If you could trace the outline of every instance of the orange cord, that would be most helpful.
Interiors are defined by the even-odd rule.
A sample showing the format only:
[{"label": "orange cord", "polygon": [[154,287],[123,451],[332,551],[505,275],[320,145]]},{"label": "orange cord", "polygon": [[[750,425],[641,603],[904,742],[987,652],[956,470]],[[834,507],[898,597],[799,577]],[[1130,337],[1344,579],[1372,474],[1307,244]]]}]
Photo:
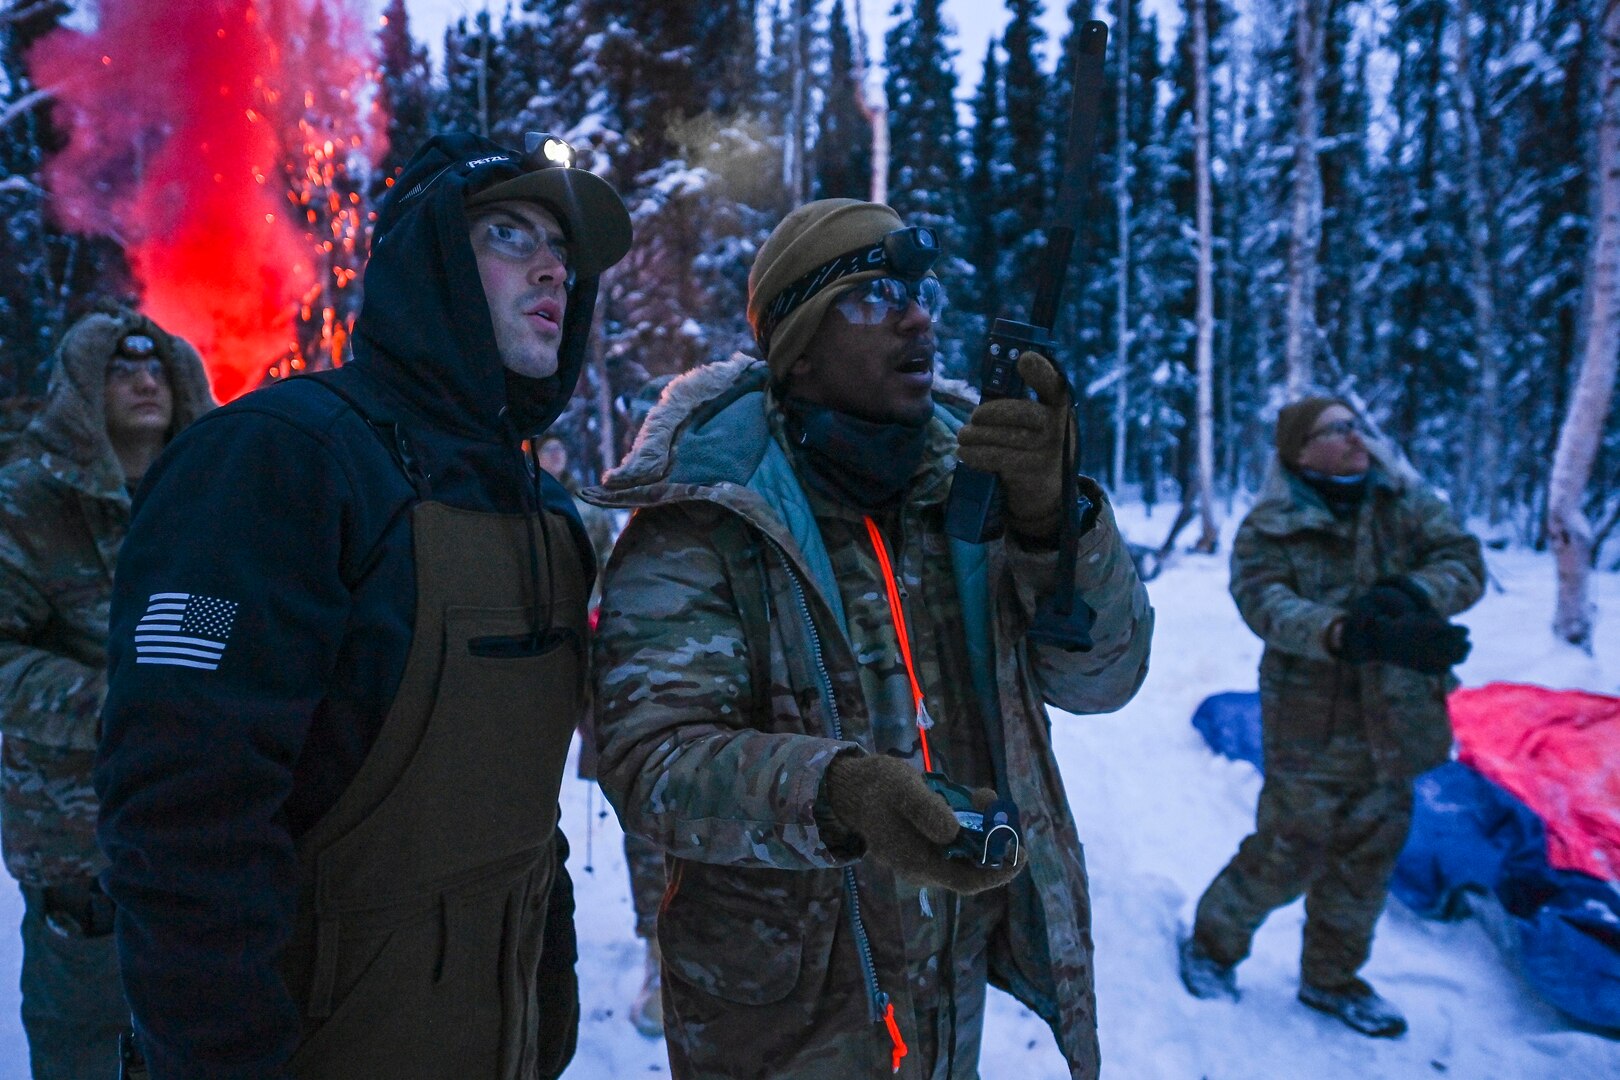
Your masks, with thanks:
[{"label": "orange cord", "polygon": [[909,635],[890,557],[881,532],[873,519],[868,515],[864,520],[882,571],[888,601],[900,651],[912,691],[916,721],[921,743],[925,771],[933,772],[927,729],[932,723],[925,706],[923,692],[915,671],[909,641]]},{"label": "orange cord", "polygon": [[[873,519],[868,515],[864,520],[882,571],[887,598],[902,660],[910,683],[925,770],[931,772],[933,768],[927,732],[932,723],[926,710],[923,693],[913,662],[907,627],[891,560],[882,533]],[[897,1074],[908,1049],[904,1043],[891,1000],[886,1002],[883,1018],[891,1040],[891,1071]]]},{"label": "orange cord", "polygon": [[887,1027],[892,1042],[891,1059],[892,1073],[899,1073],[901,1061],[909,1051],[902,1038],[898,1023],[894,1017],[894,1007],[891,1000],[887,1005],[883,1020]]}]

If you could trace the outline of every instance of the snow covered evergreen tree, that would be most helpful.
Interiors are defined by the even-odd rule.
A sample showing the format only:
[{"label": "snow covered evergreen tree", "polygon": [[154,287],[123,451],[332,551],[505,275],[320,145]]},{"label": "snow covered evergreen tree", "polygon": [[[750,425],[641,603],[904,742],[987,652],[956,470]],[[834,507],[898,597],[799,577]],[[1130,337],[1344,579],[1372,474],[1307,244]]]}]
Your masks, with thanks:
[{"label": "snow covered evergreen tree", "polygon": [[[579,11],[588,25],[600,28],[582,40],[565,92],[584,96],[585,111],[575,130],[594,153],[590,166],[612,179],[631,210],[637,241],[628,257],[606,276],[597,320],[600,352],[581,392],[599,401],[618,399],[653,375],[683,371],[749,344],[744,297],[747,269],[756,246],[782,209],[770,135],[761,121],[754,3],[741,0],[713,5],[655,7],[627,0],[582,0]],[[589,421],[607,459],[623,447],[612,418],[599,408]]]},{"label": "snow covered evergreen tree", "polygon": [[1453,167],[1463,156],[1454,125],[1454,96],[1445,69],[1445,46],[1452,6],[1439,0],[1420,0],[1400,7],[1387,42],[1398,62],[1388,104],[1394,125],[1380,180],[1389,200],[1382,229],[1388,238],[1378,279],[1388,296],[1387,315],[1377,343],[1375,381],[1368,391],[1376,413],[1387,417],[1387,430],[1412,457],[1421,474],[1448,488],[1456,468],[1456,454],[1470,452],[1455,439],[1454,424],[1471,383],[1464,359],[1470,324],[1465,276],[1468,262],[1462,191]]},{"label": "snow covered evergreen tree", "polygon": [[1369,14],[1364,4],[1350,0],[1329,0],[1323,12],[1321,68],[1316,90],[1320,113],[1317,160],[1320,212],[1315,255],[1313,322],[1318,332],[1313,353],[1321,382],[1337,385],[1359,377],[1373,329],[1367,298],[1372,289],[1369,272],[1375,257],[1378,234],[1369,227],[1373,202],[1371,166],[1368,142],[1372,119],[1370,98],[1366,85],[1367,43],[1358,38],[1356,28]]},{"label": "snow covered evergreen tree", "polygon": [[390,0],[382,15],[377,37],[376,95],[373,106],[388,147],[377,163],[369,196],[374,203],[403,168],[409,157],[430,136],[432,117],[436,106],[431,67],[427,49],[412,38],[405,0]]},{"label": "snow covered evergreen tree", "polygon": [[[962,181],[961,136],[955,107],[954,31],[943,17],[940,0],[897,0],[893,13],[896,19],[885,40],[891,155],[889,202],[908,224],[930,226],[940,235],[943,256],[935,268],[949,297],[968,291],[968,269],[959,224],[962,219]],[[965,375],[977,362],[978,343],[966,340],[973,325],[968,313],[948,306],[938,333],[945,369],[955,375]]]},{"label": "snow covered evergreen tree", "polygon": [[837,197],[867,199],[870,191],[871,149],[871,128],[857,96],[863,91],[856,80],[854,46],[842,2],[831,4],[827,27],[827,66],[824,84],[825,103],[819,114],[814,164],[814,193],[817,198]]},{"label": "snow covered evergreen tree", "polygon": [[959,297],[952,298],[962,312],[973,320],[963,319],[964,330],[976,341],[982,341],[993,319],[1001,314],[1002,292],[999,266],[1002,244],[998,215],[1005,201],[1004,178],[1010,169],[998,41],[994,37],[988,42],[981,75],[972,104],[972,127],[967,135],[969,151],[963,184],[962,255],[971,268]]},{"label": "snow covered evergreen tree", "polygon": [[1003,70],[1006,169],[1000,195],[999,228],[1002,244],[1001,278],[1007,283],[1023,283],[1022,295],[1016,298],[1023,306],[1021,317],[1027,318],[1030,288],[1041,248],[1048,209],[1054,197],[1054,130],[1066,123],[1067,94],[1060,101],[1047,74],[1042,70],[1039,51],[1046,38],[1039,21],[1043,11],[1041,0],[1012,0],[1006,5],[1011,16],[1001,43],[1006,58]]},{"label": "snow covered evergreen tree", "polygon": [[133,286],[121,247],[111,239],[68,232],[50,216],[44,173],[47,160],[66,145],[69,134],[54,117],[49,91],[37,86],[30,75],[26,56],[35,43],[59,27],[74,9],[71,4],[57,0],[0,3],[0,268],[0,403],[0,431],[16,426],[29,401],[11,402],[14,397],[37,399],[44,391],[52,357],[64,331],[77,319],[105,300],[132,300]]}]

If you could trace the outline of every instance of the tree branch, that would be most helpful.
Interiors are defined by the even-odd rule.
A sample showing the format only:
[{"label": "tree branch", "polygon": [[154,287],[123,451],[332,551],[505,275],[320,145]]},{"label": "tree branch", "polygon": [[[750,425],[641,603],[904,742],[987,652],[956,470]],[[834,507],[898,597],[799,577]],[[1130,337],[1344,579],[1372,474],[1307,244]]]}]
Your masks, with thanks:
[{"label": "tree branch", "polygon": [[8,104],[0,112],[0,129],[4,128],[36,106],[51,99],[55,94],[48,88],[39,88]]},{"label": "tree branch", "polygon": [[42,13],[55,4],[58,0],[16,0],[0,8],[0,26],[22,21]]},{"label": "tree branch", "polygon": [[28,192],[41,193],[43,189],[23,176],[11,176],[0,180],[0,194],[12,192]]}]

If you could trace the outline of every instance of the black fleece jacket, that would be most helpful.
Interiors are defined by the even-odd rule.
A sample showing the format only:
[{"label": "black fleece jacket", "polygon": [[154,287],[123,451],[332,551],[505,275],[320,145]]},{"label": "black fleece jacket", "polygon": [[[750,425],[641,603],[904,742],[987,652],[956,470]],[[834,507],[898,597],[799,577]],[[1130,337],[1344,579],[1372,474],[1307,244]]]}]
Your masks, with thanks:
[{"label": "black fleece jacket", "polygon": [[[102,883],[118,905],[118,949],[136,1030],[155,1080],[279,1078],[300,1037],[300,1011],[279,974],[279,955],[293,927],[297,898],[296,840],[330,809],[357,773],[394,701],[411,642],[416,592],[409,508],[421,495],[371,422],[388,422],[405,432],[433,499],[464,509],[513,513],[540,501],[574,523],[579,557],[591,568],[592,553],[567,492],[544,472],[530,472],[518,444],[555,420],[577,379],[581,349],[565,349],[559,375],[543,381],[510,376],[501,365],[462,207],[465,192],[453,176],[395,218],[372,251],[351,362],[338,371],[256,390],[186,430],[147,473],[118,566],[110,619],[110,677],[94,783],[102,805],[98,839],[111,862]],[[215,668],[141,661],[133,636],[154,602],[187,604],[187,615],[213,615],[213,635],[225,640]],[[552,898],[546,958],[567,968],[552,974],[551,988],[573,983],[572,890],[562,872]],[[595,278],[574,287],[564,330],[581,341],[595,295]],[[192,599],[153,601],[166,592]]]}]

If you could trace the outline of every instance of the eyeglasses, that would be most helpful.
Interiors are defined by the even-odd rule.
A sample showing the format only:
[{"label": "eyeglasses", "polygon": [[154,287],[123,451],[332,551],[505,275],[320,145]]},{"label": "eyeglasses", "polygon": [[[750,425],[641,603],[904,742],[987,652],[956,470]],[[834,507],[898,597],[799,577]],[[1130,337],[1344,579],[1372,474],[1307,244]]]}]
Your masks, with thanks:
[{"label": "eyeglasses", "polygon": [[1322,437],[1330,436],[1343,438],[1352,434],[1365,435],[1367,430],[1359,421],[1352,419],[1346,419],[1320,426],[1312,431],[1307,438],[1307,443]]},{"label": "eyeglasses", "polygon": [[910,284],[900,278],[887,276],[874,279],[856,286],[838,299],[834,306],[853,325],[877,325],[892,313],[903,313],[914,300],[932,319],[937,319],[945,308],[946,298],[944,288],[936,277],[924,277]]},{"label": "eyeglasses", "polygon": [[165,372],[163,361],[156,356],[137,359],[118,357],[109,360],[106,370],[107,377],[128,380],[132,380],[144,373],[159,381],[164,378]]},{"label": "eyeglasses", "polygon": [[495,211],[474,227],[474,245],[512,262],[527,263],[544,248],[558,264],[566,268],[566,285],[571,288],[575,279],[575,272],[570,264],[570,250],[566,237],[502,211]]}]

